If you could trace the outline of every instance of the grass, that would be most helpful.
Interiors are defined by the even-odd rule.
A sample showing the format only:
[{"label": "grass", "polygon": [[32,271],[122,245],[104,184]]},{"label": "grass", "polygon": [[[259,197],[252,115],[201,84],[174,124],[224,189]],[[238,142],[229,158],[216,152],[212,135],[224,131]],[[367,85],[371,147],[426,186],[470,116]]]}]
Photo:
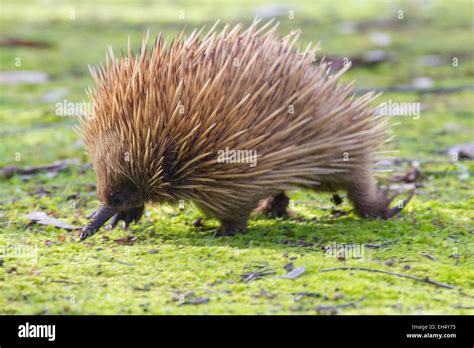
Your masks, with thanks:
[{"label": "grass", "polygon": [[[15,165],[23,167],[49,163],[62,159],[77,159],[79,163],[53,177],[44,173],[25,178],[19,175],[1,179],[0,290],[0,314],[330,314],[334,311],[316,311],[319,305],[336,305],[363,299],[359,304],[337,310],[338,314],[473,314],[474,297],[474,230],[472,177],[462,177],[455,173],[461,170],[473,174],[473,161],[454,162],[444,151],[452,145],[472,141],[474,100],[472,89],[447,94],[385,93],[378,101],[420,102],[422,109],[420,118],[401,117],[393,119],[395,140],[386,148],[398,150],[397,157],[419,161],[424,176],[413,200],[400,216],[388,221],[359,219],[346,200],[337,209],[348,214],[333,216],[330,195],[298,191],[291,193],[291,208],[295,215],[289,220],[271,220],[256,215],[251,219],[248,234],[221,238],[214,237],[215,220],[204,218],[202,228],[192,225],[202,214],[188,203],[181,209],[167,206],[147,207],[146,216],[128,232],[122,230],[104,231],[80,244],[77,233],[31,223],[25,216],[32,211],[41,211],[78,226],[86,222],[85,216],[98,205],[94,190],[94,172],[83,167],[88,161],[79,138],[73,130],[76,118],[55,116],[55,102],[43,101],[41,96],[63,89],[68,101],[80,101],[85,97],[83,90],[90,82],[87,65],[104,60],[106,46],[125,47],[128,34],[137,47],[147,28],[154,34],[163,31],[172,36],[186,23],[189,28],[211,23],[217,19],[248,22],[268,2],[254,1],[216,6],[213,1],[135,2],[102,1],[53,4],[29,1],[4,1],[2,5],[2,36],[50,42],[50,49],[15,47],[2,48],[0,59],[2,71],[33,70],[47,72],[51,78],[44,84],[1,85],[1,122],[0,167]],[[393,40],[384,50],[396,54],[397,59],[374,67],[355,67],[346,74],[345,80],[355,79],[361,88],[409,85],[415,77],[431,77],[435,87],[472,86],[474,71],[472,43],[472,1],[433,2],[424,9],[414,3],[365,1],[349,2],[299,1],[283,10],[295,10],[295,18],[290,20],[283,13],[279,31],[283,34],[294,28],[302,29],[302,47],[309,41],[322,41],[322,55],[353,57],[378,48],[369,38],[372,31],[385,32]],[[384,274],[355,271],[320,272],[322,269],[342,266],[366,267],[424,277],[453,285],[457,289],[444,289],[426,283]],[[362,259],[330,257],[323,248],[335,243],[365,245]],[[287,263],[306,268],[305,273],[293,280],[274,277],[285,274]],[[248,282],[242,282],[242,274],[269,269],[276,272]],[[349,21],[370,26],[352,33],[341,33],[340,25]],[[442,64],[435,66],[421,66],[418,59],[431,55],[442,57]],[[404,11],[405,21],[384,27],[374,20],[387,19],[393,21],[400,9]],[[459,57],[459,66],[452,66],[452,57]],[[384,183],[391,174],[381,174],[379,178]],[[27,257],[17,257],[15,253],[24,250]],[[179,11],[185,11],[185,20],[179,20]],[[396,170],[402,173],[408,168],[399,165]],[[371,244],[383,244],[378,248],[367,248]],[[315,296],[302,296],[298,293],[311,293]],[[70,19],[71,10],[75,11],[75,19]],[[127,239],[132,233],[137,240]]]}]

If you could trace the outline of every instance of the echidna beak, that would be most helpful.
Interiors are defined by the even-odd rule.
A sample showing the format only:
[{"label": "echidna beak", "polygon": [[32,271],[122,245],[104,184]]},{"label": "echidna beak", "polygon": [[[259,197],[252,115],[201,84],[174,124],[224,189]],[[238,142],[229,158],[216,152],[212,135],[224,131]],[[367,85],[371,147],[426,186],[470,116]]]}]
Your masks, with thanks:
[{"label": "echidna beak", "polygon": [[105,223],[108,220],[114,215],[118,213],[118,209],[114,207],[105,206],[101,206],[98,210],[91,215],[91,220],[88,225],[84,226],[81,233],[80,238],[81,241],[95,234]]}]

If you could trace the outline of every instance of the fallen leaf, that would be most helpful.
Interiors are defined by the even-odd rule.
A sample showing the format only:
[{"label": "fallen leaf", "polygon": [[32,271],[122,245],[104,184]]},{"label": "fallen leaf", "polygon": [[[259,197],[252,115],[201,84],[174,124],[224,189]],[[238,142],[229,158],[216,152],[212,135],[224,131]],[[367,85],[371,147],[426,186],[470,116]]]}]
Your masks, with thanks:
[{"label": "fallen leaf", "polygon": [[306,272],[306,270],[305,266],[301,266],[292,270],[292,271],[284,275],[275,277],[276,278],[290,279],[294,279],[300,276]]},{"label": "fallen leaf", "polygon": [[453,157],[457,157],[457,159],[473,159],[474,157],[474,142],[463,144],[458,144],[453,146],[447,150],[448,155],[453,158]]},{"label": "fallen leaf", "polygon": [[58,219],[50,217],[46,213],[37,211],[33,211],[26,216],[28,219],[36,223],[46,225],[52,225],[58,228],[68,230],[76,230],[81,228],[82,227],[75,226],[67,223]]},{"label": "fallen leaf", "polygon": [[420,165],[417,161],[412,161],[408,170],[404,175],[396,175],[391,177],[389,181],[396,182],[412,183],[420,179],[421,175],[421,170]]}]

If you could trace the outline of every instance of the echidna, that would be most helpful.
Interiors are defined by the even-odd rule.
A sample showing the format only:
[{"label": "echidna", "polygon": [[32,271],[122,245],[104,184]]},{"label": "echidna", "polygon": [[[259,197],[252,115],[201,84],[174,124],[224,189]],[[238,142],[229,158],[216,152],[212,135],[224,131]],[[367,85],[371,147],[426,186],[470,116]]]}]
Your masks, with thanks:
[{"label": "echidna", "polygon": [[300,33],[296,31],[280,39],[276,32],[276,25],[270,28],[271,21],[260,27],[257,19],[245,30],[242,24],[231,27],[226,24],[221,32],[216,31],[216,25],[201,39],[196,29],[187,39],[182,32],[169,45],[160,33],[149,53],[146,34],[139,54],[135,55],[128,43],[128,52],[117,59],[110,48],[105,65],[91,71],[97,87],[88,90],[94,110],[92,118],[82,118],[80,130],[97,176],[97,191],[101,205],[82,232],[81,239],[92,235],[112,217],[111,228],[123,219],[126,225],[141,218],[146,203],[176,203],[182,200],[192,201],[199,209],[220,221],[220,234],[227,235],[246,228],[248,216],[263,198],[275,196],[269,210],[278,216],[285,215],[288,200],[283,191],[298,188],[325,191],[346,190],[359,216],[388,218],[399,212],[409,199],[390,210],[391,198],[377,188],[372,172],[373,157],[379,147],[388,140],[386,119],[374,116],[375,108],[368,105],[374,98],[374,92],[355,98],[353,83],[343,84],[337,81],[350,65],[331,75],[329,63],[323,61],[314,66],[316,48],[310,46],[301,52],[294,47]]}]

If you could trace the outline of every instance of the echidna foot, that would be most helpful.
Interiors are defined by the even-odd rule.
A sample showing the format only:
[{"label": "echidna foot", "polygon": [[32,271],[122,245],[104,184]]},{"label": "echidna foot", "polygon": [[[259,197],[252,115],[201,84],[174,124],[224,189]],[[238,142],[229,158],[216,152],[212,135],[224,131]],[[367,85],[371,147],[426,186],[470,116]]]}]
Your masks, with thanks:
[{"label": "echidna foot", "polygon": [[245,233],[247,229],[247,217],[243,217],[245,218],[241,218],[229,220],[221,220],[221,225],[219,229],[217,231],[216,236],[232,236],[241,233]]},{"label": "echidna foot", "polygon": [[391,204],[400,191],[396,190],[395,193],[389,196],[388,193],[388,188],[385,190],[381,191],[384,198],[385,198],[386,204],[384,211],[384,213],[381,217],[385,219],[391,218],[392,217],[399,213],[406,206],[413,196],[415,192],[415,189],[411,190],[408,195],[404,200],[399,200],[397,205],[395,207],[391,208],[390,207]]},{"label": "echidna foot", "polygon": [[227,236],[233,236],[239,234],[245,234],[247,230],[248,229],[238,229],[228,230],[224,230],[221,228],[220,227],[217,231],[216,236],[220,237]]},{"label": "echidna foot", "polygon": [[404,200],[399,200],[395,207],[390,208],[390,206],[398,194],[398,189],[392,194],[389,195],[389,188],[381,190],[381,189],[378,190],[377,197],[372,204],[362,205],[358,202],[355,202],[360,214],[365,217],[369,217],[387,219],[391,218],[401,212],[411,199],[415,192],[415,189],[412,190]]},{"label": "echidna foot", "polygon": [[122,211],[118,213],[113,216],[108,228],[111,229],[115,228],[119,221],[122,220],[124,221],[124,229],[128,229],[129,225],[133,222],[137,223],[140,219],[143,214],[144,210],[144,206],[140,206],[140,207],[133,208],[128,210]]}]

